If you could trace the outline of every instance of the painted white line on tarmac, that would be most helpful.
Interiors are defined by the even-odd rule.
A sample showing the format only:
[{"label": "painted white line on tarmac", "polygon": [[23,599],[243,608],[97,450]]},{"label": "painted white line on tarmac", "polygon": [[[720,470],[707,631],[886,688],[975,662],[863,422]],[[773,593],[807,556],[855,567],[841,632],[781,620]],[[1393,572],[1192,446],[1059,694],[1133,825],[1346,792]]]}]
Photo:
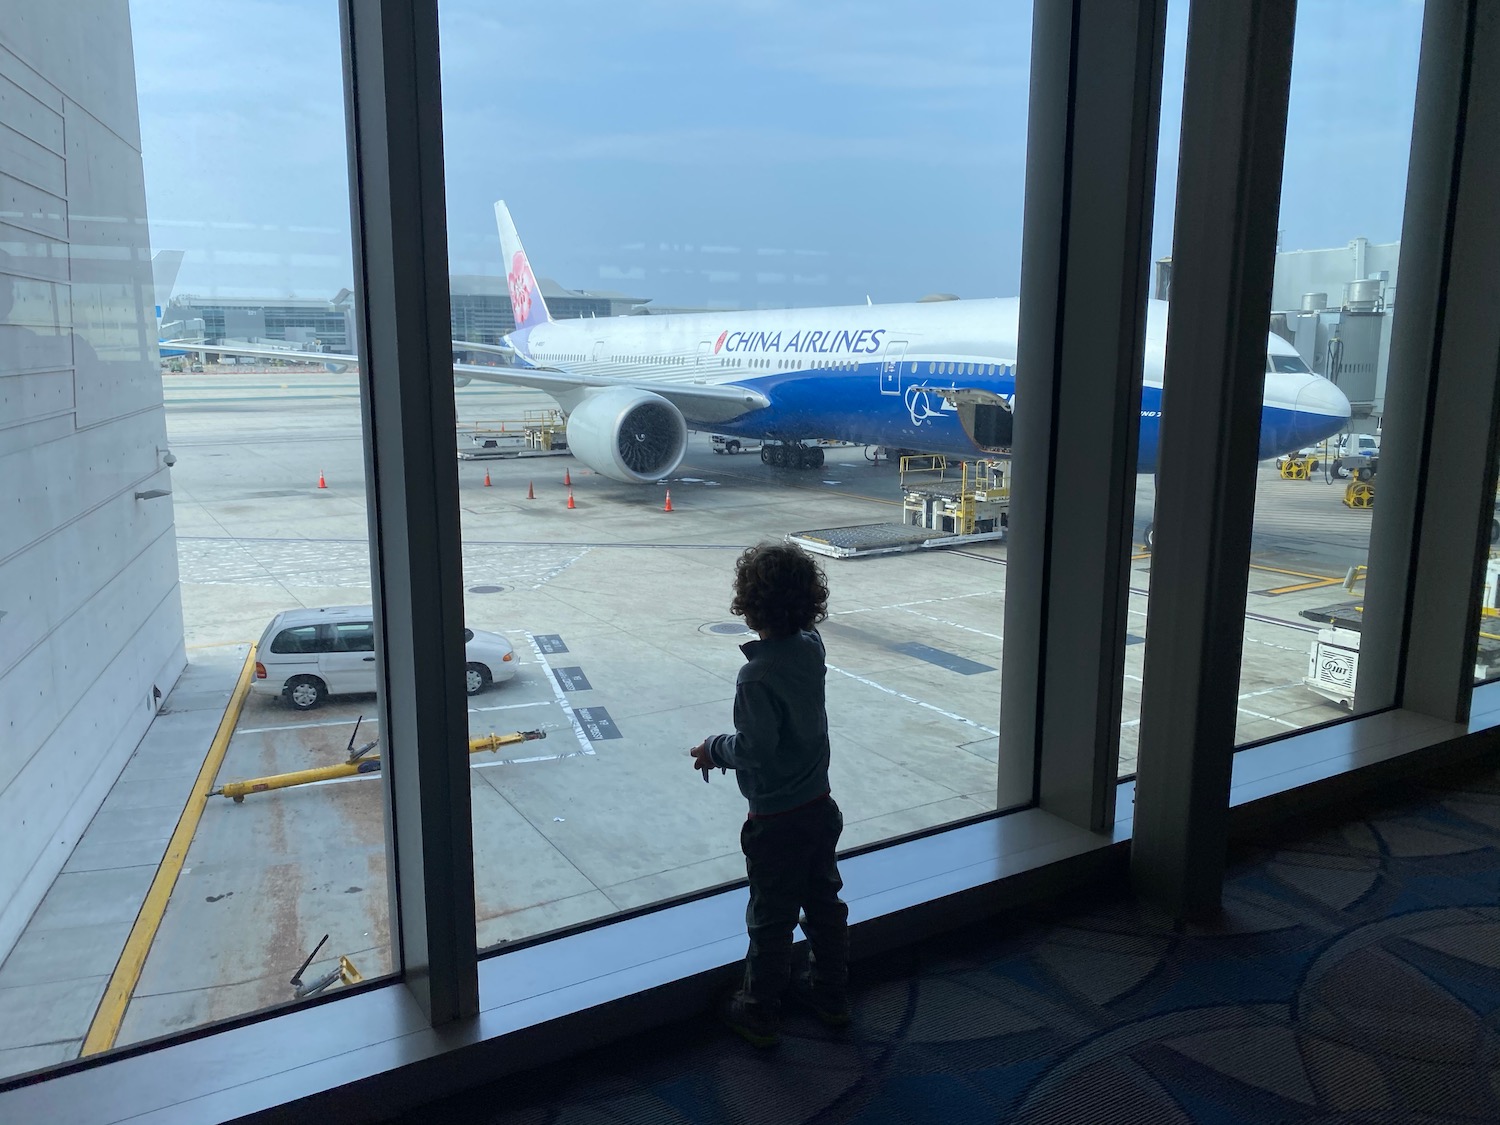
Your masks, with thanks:
[{"label": "painted white line on tarmac", "polygon": [[499,759],[492,761],[479,762],[471,765],[471,769],[481,769],[520,764],[554,761],[558,761],[592,754],[592,750],[579,750],[550,755],[545,755],[514,759]]},{"label": "painted white line on tarmac", "polygon": [[357,720],[351,719],[333,719],[320,721],[288,724],[250,728],[237,728],[234,734],[249,734],[268,733],[291,730],[336,726],[353,726]]},{"label": "painted white line on tarmac", "polygon": [[484,707],[472,707],[468,709],[471,714],[476,713],[528,708],[551,705],[545,700],[513,704],[507,704]]},{"label": "painted white line on tarmac", "polygon": [[831,665],[827,665],[828,670],[833,671],[880,691],[936,713],[944,717],[974,728],[992,736],[998,736],[999,732],[960,715],[942,709],[911,696],[880,684],[874,681]]},{"label": "painted white line on tarmac", "polygon": [[1296,730],[1302,729],[1303,725],[1274,716],[1254,711],[1243,707],[1238,707],[1239,712],[1252,717],[1277,723],[1289,729]]},{"label": "painted white line on tarmac", "polygon": [[903,612],[926,620],[1004,643],[1002,635],[983,630],[929,614],[923,613],[904,607],[897,607]]},{"label": "painted white line on tarmac", "polygon": [[[235,733],[242,734],[272,733],[280,731],[335,726],[352,725],[359,720],[343,719],[331,719],[319,721],[248,728],[238,728]],[[532,701],[532,702],[468,708],[470,714],[507,710],[551,706],[547,701]]]},{"label": "painted white line on tarmac", "polygon": [[532,634],[527,631],[526,635],[538,662],[542,667],[547,682],[551,685],[555,698],[568,718],[583,753],[593,755],[595,750],[551,669],[549,662]]}]

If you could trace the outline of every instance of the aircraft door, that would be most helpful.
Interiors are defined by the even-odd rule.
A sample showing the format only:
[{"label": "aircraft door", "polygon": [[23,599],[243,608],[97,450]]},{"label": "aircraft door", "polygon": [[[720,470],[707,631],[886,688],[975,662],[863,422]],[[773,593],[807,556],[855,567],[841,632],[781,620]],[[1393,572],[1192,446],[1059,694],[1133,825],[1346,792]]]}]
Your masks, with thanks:
[{"label": "aircraft door", "polygon": [[901,393],[901,368],[908,345],[906,340],[893,340],[888,342],[881,359],[880,368],[880,390],[881,394],[896,395]]},{"label": "aircraft door", "polygon": [[698,345],[696,361],[696,368],[700,371],[706,370],[710,365],[714,344],[713,340],[703,340]]},{"label": "aircraft door", "polygon": [[601,365],[605,362],[606,346],[605,340],[599,340],[594,343],[592,354],[592,362],[596,367]]}]

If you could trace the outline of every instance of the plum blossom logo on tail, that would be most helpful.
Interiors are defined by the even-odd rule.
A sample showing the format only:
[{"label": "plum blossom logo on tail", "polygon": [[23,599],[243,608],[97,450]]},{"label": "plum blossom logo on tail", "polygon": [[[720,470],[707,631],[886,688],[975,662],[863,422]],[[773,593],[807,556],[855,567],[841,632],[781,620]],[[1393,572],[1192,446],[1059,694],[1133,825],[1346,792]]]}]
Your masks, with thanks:
[{"label": "plum blossom logo on tail", "polygon": [[523,251],[518,250],[514,255],[507,278],[517,327],[525,326],[531,319],[536,284],[529,264]]}]

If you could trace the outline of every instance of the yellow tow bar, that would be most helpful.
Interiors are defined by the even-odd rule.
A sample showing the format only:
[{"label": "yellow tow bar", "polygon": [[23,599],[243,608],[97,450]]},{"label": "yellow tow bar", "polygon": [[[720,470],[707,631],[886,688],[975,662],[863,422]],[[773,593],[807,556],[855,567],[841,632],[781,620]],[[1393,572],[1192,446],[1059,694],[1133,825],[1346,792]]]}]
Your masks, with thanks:
[{"label": "yellow tow bar", "polygon": [[[245,795],[359,775],[379,772],[382,766],[382,758],[364,756],[376,743],[370,743],[341,763],[242,781],[228,782],[219,788],[210,791],[210,795],[219,795],[230,798],[237,803],[242,803]],[[497,751],[504,747],[546,738],[545,729],[501,734],[493,733],[469,740],[468,754]]]}]

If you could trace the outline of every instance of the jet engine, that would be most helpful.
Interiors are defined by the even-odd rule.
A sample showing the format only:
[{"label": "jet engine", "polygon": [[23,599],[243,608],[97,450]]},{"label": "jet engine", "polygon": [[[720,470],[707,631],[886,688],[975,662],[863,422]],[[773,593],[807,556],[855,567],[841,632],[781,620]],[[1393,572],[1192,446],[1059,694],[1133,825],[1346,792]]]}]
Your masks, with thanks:
[{"label": "jet engine", "polygon": [[686,450],[687,428],[681,412],[669,401],[648,391],[621,386],[590,392],[567,418],[567,439],[571,453],[597,472],[625,483],[650,483],[667,476],[678,466]]}]

